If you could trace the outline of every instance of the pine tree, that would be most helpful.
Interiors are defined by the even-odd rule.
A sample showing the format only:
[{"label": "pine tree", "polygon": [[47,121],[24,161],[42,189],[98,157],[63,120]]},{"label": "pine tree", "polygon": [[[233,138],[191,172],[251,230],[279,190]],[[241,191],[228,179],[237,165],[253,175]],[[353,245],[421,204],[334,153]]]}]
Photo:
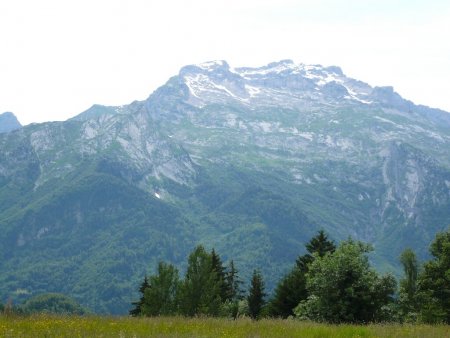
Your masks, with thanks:
[{"label": "pine tree", "polygon": [[139,292],[141,295],[140,299],[136,302],[131,302],[134,307],[133,309],[128,312],[132,316],[140,316],[142,313],[142,307],[145,301],[145,291],[150,288],[150,284],[149,284],[147,276],[145,276],[144,279],[139,288]]},{"label": "pine tree", "polygon": [[308,271],[308,265],[311,264],[314,259],[313,254],[317,254],[319,257],[323,257],[326,253],[333,253],[336,249],[334,242],[328,239],[328,237],[324,231],[320,230],[316,236],[314,237],[305,245],[308,253],[304,255],[299,257],[296,262],[298,267],[303,271],[306,272]]},{"label": "pine tree", "polygon": [[284,276],[278,284],[275,290],[273,299],[270,302],[270,313],[272,316],[286,318],[294,315],[293,309],[298,305],[301,300],[305,300],[307,298],[306,281],[305,273],[295,266],[288,274]]},{"label": "pine tree", "polygon": [[231,259],[230,264],[228,270],[226,273],[225,279],[228,293],[227,294],[227,300],[232,301],[238,301],[243,299],[243,292],[241,288],[243,281],[239,279],[238,271],[235,267],[233,259],[232,261]]},{"label": "pine tree", "polygon": [[315,254],[322,258],[325,254],[334,252],[336,248],[333,241],[329,240],[328,237],[323,230],[320,230],[316,236],[314,237],[305,245],[308,253],[302,256],[298,257],[295,267],[286,275],[282,278],[275,289],[274,295],[270,302],[269,312],[272,316],[285,318],[294,315],[293,309],[298,305],[300,301],[305,300],[308,296],[306,288],[306,277],[305,275],[308,271],[308,267],[314,260],[314,254]]},{"label": "pine tree", "polygon": [[229,267],[225,274],[225,289],[226,293],[225,295],[225,299],[222,304],[222,314],[230,317],[236,319],[239,315],[239,303],[243,298],[241,287],[242,282],[238,276],[238,272],[234,265],[234,261],[231,260]]},{"label": "pine tree", "polygon": [[265,288],[262,276],[258,270],[254,270],[252,276],[251,283],[248,296],[247,297],[249,312],[250,317],[254,319],[258,319],[265,302],[264,297],[267,295],[263,292]]},{"label": "pine tree", "polygon": [[228,285],[226,282],[226,277],[225,270],[226,270],[222,263],[220,256],[216,253],[214,247],[211,252],[211,265],[212,269],[216,274],[216,282],[217,284],[220,288],[220,294],[221,300],[223,303],[226,299],[227,301],[228,289]]}]

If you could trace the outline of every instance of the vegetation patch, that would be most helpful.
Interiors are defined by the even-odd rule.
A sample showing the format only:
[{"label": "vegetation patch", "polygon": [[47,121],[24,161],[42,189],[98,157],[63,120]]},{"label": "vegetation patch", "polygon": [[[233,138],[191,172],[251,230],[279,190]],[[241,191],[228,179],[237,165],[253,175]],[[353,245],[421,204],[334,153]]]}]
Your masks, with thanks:
[{"label": "vegetation patch", "polygon": [[85,316],[87,317],[71,316],[35,315],[27,317],[0,316],[0,336],[5,337],[147,337],[151,336],[156,337],[306,337],[437,337],[448,337],[450,333],[450,327],[443,325],[430,326],[424,325],[331,325],[293,320],[265,319],[258,321],[247,319],[234,320],[210,318],[193,318],[169,317],[145,318]]}]

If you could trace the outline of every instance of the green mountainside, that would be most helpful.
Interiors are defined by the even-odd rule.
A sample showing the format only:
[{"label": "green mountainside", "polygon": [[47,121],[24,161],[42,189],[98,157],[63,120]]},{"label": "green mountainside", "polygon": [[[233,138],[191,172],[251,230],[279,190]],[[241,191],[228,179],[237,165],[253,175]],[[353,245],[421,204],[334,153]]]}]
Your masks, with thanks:
[{"label": "green mountainside", "polygon": [[219,252],[224,260],[233,259],[246,281],[255,267],[261,269],[269,289],[304,250],[304,244],[321,228],[336,240],[352,237],[374,244],[375,250],[372,260],[380,270],[397,271],[399,252],[410,246],[424,259],[435,233],[450,225],[450,113],[417,105],[402,98],[389,87],[372,87],[362,82],[346,77],[339,68],[297,64],[285,60],[259,68],[230,68],[224,60],[185,67],[145,100],[118,107],[95,106],[68,121],[34,124],[0,135],[0,297],[3,302],[9,297],[18,302],[42,292],[64,293],[76,299],[83,306],[100,313],[126,314],[135,298],[138,284],[163,259],[183,269],[185,258],[195,245],[200,243]]}]

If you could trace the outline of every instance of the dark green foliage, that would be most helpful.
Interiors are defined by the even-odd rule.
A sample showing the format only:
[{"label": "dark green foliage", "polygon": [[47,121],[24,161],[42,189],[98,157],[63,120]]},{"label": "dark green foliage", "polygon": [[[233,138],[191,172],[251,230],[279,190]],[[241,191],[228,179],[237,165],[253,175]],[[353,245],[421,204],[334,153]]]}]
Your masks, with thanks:
[{"label": "dark green foliage", "polygon": [[[139,283],[146,266],[155,266],[159,260],[170,261],[179,268],[185,268],[182,262],[195,243],[207,243],[237,261],[243,278],[249,279],[254,266],[260,267],[270,292],[298,254],[300,246],[321,226],[337,239],[353,234],[358,237],[373,239],[377,252],[373,259],[381,269],[397,268],[397,258],[405,246],[414,243],[418,257],[423,258],[429,241],[450,217],[448,188],[450,156],[448,114],[396,100],[394,106],[384,99],[371,105],[343,100],[338,107],[320,102],[286,96],[280,106],[254,105],[250,107],[235,100],[210,102],[202,108],[188,104],[189,93],[181,77],[174,77],[146,100],[118,108],[95,106],[71,121],[29,125],[15,132],[0,135],[0,299],[12,298],[18,304],[29,295],[52,291],[75,295],[82,304],[100,313],[125,314],[131,297],[138,299],[134,286]],[[409,181],[412,162],[421,185],[412,197]],[[290,84],[289,75],[282,73],[278,85]],[[302,263],[306,267],[311,261],[310,253]],[[407,214],[413,200],[413,218]],[[155,198],[155,192],[163,192],[160,199]]]},{"label": "dark green foliage", "polygon": [[[147,265],[156,266],[159,260],[172,261],[178,268],[182,268],[184,259],[192,248],[193,242],[200,242],[205,238],[214,238],[217,249],[238,260],[242,279],[250,278],[253,266],[261,266],[268,279],[268,288],[272,289],[279,275],[296,256],[298,246],[309,232],[302,229],[312,228],[306,221],[298,228],[297,216],[301,213],[297,205],[266,191],[257,198],[269,198],[265,203],[264,217],[271,221],[269,226],[259,221],[259,216],[247,216],[244,210],[215,211],[200,219],[204,211],[195,199],[178,204],[167,203],[155,198],[114,176],[91,171],[99,169],[86,163],[85,176],[70,176],[64,182],[53,181],[34,192],[31,187],[29,193],[22,193],[17,207],[2,225],[0,252],[3,264],[0,268],[0,294],[4,300],[11,296],[16,304],[25,300],[27,294],[15,293],[16,289],[32,293],[40,293],[52,290],[67,294],[75,294],[82,304],[98,313],[122,314],[128,312],[130,295],[136,300],[140,299],[134,286],[142,281],[141,276]],[[229,194],[229,207],[237,199],[250,207],[251,197],[238,180],[236,189],[241,189]],[[278,213],[286,213],[283,223],[286,227],[293,223],[295,235],[279,237],[274,229],[283,224],[275,222]],[[237,171],[232,174],[253,185],[260,185],[259,178],[253,183],[248,175]],[[39,201],[24,210],[20,205],[27,205],[29,199]],[[104,162],[101,167],[104,172],[113,170]],[[185,187],[183,194],[192,197],[192,192]],[[266,184],[277,185],[265,178]],[[203,185],[212,185],[208,179]],[[1,199],[0,208],[6,206]],[[225,182],[231,182],[231,178],[227,177]],[[267,255],[273,257],[268,263]],[[22,241],[22,235],[24,245],[16,245]],[[240,199],[244,192],[246,199]],[[97,268],[101,264],[103,272]],[[194,227],[197,231],[188,231]]]},{"label": "dark green foliage", "polygon": [[301,302],[295,311],[297,316],[317,321],[322,321],[334,323],[348,322],[355,323],[380,321],[386,319],[383,307],[392,302],[396,284],[395,279],[389,275],[380,277],[370,266],[366,255],[372,248],[362,243],[349,240],[341,243],[335,252],[321,257],[317,255],[309,267],[307,275],[307,290],[309,295],[307,300]]},{"label": "dark green foliage", "polygon": [[173,265],[159,262],[157,274],[150,277],[149,281],[150,287],[145,288],[144,299],[141,309],[142,309],[142,315],[147,316],[165,316],[177,314],[177,296],[180,282],[179,281],[178,270]]},{"label": "dark green foliage", "polygon": [[228,270],[225,274],[225,279],[227,287],[227,294],[226,299],[230,301],[238,301],[243,299],[243,292],[242,287],[243,281],[240,279],[238,270],[236,268],[233,260],[231,260],[229,266]]},{"label": "dark green foliage", "polygon": [[261,311],[265,303],[265,288],[263,279],[261,274],[258,270],[254,270],[253,273],[250,286],[249,291],[247,298],[249,313],[250,317],[257,320],[260,316]]},{"label": "dark green foliage", "polygon": [[319,257],[323,257],[324,255],[328,253],[332,253],[335,251],[336,247],[333,242],[329,240],[327,235],[324,230],[319,230],[317,235],[310,240],[310,242],[305,245],[308,252],[311,253],[316,253]]},{"label": "dark green foliage", "polygon": [[222,309],[224,315],[235,319],[239,316],[239,302],[244,298],[243,293],[242,287],[243,281],[240,279],[237,268],[236,268],[233,260],[231,260],[228,269],[225,273],[226,296],[226,300],[223,304]]},{"label": "dark green foliage", "polygon": [[319,257],[323,257],[326,253],[332,253],[335,251],[336,247],[333,241],[329,240],[327,235],[323,230],[319,230],[317,235],[314,237],[305,245],[308,253],[302,256],[298,257],[296,262],[299,269],[304,272],[308,271],[308,265],[311,264],[314,259],[314,253]]},{"label": "dark green foliage", "polygon": [[404,271],[405,277],[402,281],[403,289],[404,287],[405,292],[409,299],[413,298],[416,292],[417,287],[418,267],[418,262],[414,252],[410,249],[406,249],[402,254],[400,258]]},{"label": "dark green foliage", "polygon": [[[267,307],[265,304],[265,286],[261,273],[254,269],[246,302],[239,302],[242,298],[240,288],[241,282],[233,260],[228,270],[224,268],[220,257],[214,249],[209,253],[201,246],[196,247],[189,256],[186,274],[184,281],[179,281],[177,269],[172,265],[159,262],[157,274],[145,278],[139,289],[142,296],[139,301],[133,303],[134,309],[129,312],[133,315],[158,316],[176,315],[193,316],[198,315],[236,317],[241,313],[248,313],[253,320],[268,316],[279,316],[285,318],[294,314],[302,319],[334,323],[363,323],[387,321],[414,321],[418,319],[425,322],[446,322],[448,313],[448,299],[444,298],[447,293],[450,264],[450,232],[438,234],[431,246],[431,251],[435,259],[426,263],[423,272],[418,276],[418,263],[414,252],[408,248],[401,256],[400,260],[404,268],[405,277],[400,281],[400,292],[398,302],[394,302],[393,296],[397,281],[390,275],[379,276],[370,266],[367,255],[372,250],[372,246],[350,239],[343,242],[336,248],[322,231],[307,244],[308,254],[300,257],[301,264],[296,266],[278,283],[274,296]],[[306,271],[302,271],[300,267],[304,267]],[[303,264],[309,259],[308,265]]]},{"label": "dark green foliage", "polygon": [[411,249],[407,249],[403,251],[400,257],[404,272],[404,278],[400,280],[399,300],[399,304],[401,312],[402,318],[407,321],[415,321],[417,316],[418,303],[417,302],[417,282],[419,266],[415,253]]},{"label": "dark green foliage", "polygon": [[145,276],[143,281],[139,288],[140,297],[139,301],[135,302],[131,302],[134,307],[133,309],[128,312],[132,316],[138,316],[142,315],[142,308],[145,300],[144,295],[145,297],[145,292],[149,287],[150,289],[150,283],[149,285],[147,276]]},{"label": "dark green foliage", "polygon": [[67,315],[81,315],[86,314],[86,310],[81,307],[78,303],[71,298],[61,294],[49,293],[35,296],[29,299],[20,307],[22,312],[27,314],[38,313],[66,314]]},{"label": "dark green foliage", "polygon": [[188,265],[185,278],[180,287],[179,297],[180,303],[180,313],[186,316],[203,315],[208,315],[213,316],[219,314],[221,302],[221,285],[218,281],[216,272],[212,270],[212,264],[211,257],[202,246],[198,246],[189,256],[188,261]]},{"label": "dark green foliage", "polygon": [[305,300],[307,298],[306,281],[305,273],[296,266],[291,271],[280,280],[275,290],[273,299],[270,302],[270,315],[272,316],[285,318],[294,315],[293,309],[298,305],[301,300]]},{"label": "dark green foliage", "polygon": [[131,304],[135,307],[129,312],[133,316],[163,316],[180,314],[186,316],[204,315],[215,316],[219,315],[236,317],[239,309],[239,302],[242,298],[240,287],[241,283],[237,270],[231,260],[229,272],[224,268],[220,257],[214,249],[209,255],[202,246],[198,246],[191,253],[188,259],[188,266],[184,280],[179,280],[178,271],[173,265],[160,262],[156,274],[144,279],[139,289],[141,296],[140,300]]},{"label": "dark green foliage", "polygon": [[306,279],[305,274],[308,270],[308,266],[313,262],[315,256],[322,257],[326,254],[334,252],[335,248],[333,241],[329,240],[327,234],[321,229],[316,236],[315,236],[305,245],[308,253],[297,258],[296,265],[288,274],[283,277],[277,285],[274,296],[270,302],[270,314],[273,316],[285,318],[294,315],[293,310],[302,300],[306,300],[308,294],[306,288]]},{"label": "dark green foliage", "polygon": [[[128,311],[130,296],[134,290],[133,285],[137,282],[148,263],[155,264],[161,259],[167,259],[179,263],[184,259],[192,246],[190,242],[190,234],[186,232],[185,221],[174,207],[160,201],[114,177],[102,174],[93,174],[86,177],[74,177],[60,186],[57,194],[40,191],[41,197],[33,207],[18,213],[3,224],[0,239],[6,245],[0,245],[0,256],[2,260],[0,279],[0,290],[5,300],[10,294],[15,303],[24,302],[26,294],[14,294],[15,289],[25,290],[29,293],[43,293],[50,289],[66,294],[75,294],[83,305],[99,313],[122,314]],[[18,238],[23,239],[23,245],[17,246]],[[18,222],[13,226],[14,218]]]},{"label": "dark green foliage", "polygon": [[221,260],[220,256],[216,253],[214,247],[211,252],[211,261],[212,271],[215,272],[216,276],[216,284],[219,285],[220,289],[220,293],[221,301],[223,302],[227,300],[228,298],[229,290],[230,286],[227,284],[226,275],[226,270]]},{"label": "dark green foliage", "polygon": [[435,239],[431,244],[430,249],[433,259],[425,263],[422,272],[419,277],[418,286],[419,301],[421,305],[420,314],[421,320],[429,323],[444,322],[450,325],[450,230],[437,234]]}]

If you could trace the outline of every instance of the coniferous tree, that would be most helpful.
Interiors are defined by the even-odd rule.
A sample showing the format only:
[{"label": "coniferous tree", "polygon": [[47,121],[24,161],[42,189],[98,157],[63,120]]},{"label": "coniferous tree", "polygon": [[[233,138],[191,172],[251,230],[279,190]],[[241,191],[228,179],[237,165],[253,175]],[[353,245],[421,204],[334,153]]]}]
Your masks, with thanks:
[{"label": "coniferous tree", "polygon": [[216,274],[216,282],[217,284],[220,288],[220,294],[221,300],[223,303],[226,299],[227,301],[228,289],[228,285],[226,282],[226,277],[225,270],[226,270],[222,263],[220,256],[216,253],[214,247],[211,252],[211,263],[212,269]]},{"label": "coniferous tree", "polygon": [[142,313],[142,305],[144,304],[145,300],[145,292],[150,286],[147,276],[145,276],[144,279],[139,288],[139,292],[141,295],[139,301],[135,302],[131,302],[134,307],[133,309],[128,312],[132,316],[140,316]]},{"label": "coniferous tree", "polygon": [[227,300],[232,301],[238,301],[242,299],[243,299],[243,294],[242,287],[243,281],[239,278],[238,271],[235,266],[233,260],[231,260],[230,263],[228,270],[226,273],[225,279],[228,293],[227,294]]},{"label": "coniferous tree", "polygon": [[302,256],[298,257],[296,262],[301,271],[308,272],[308,265],[311,264],[314,259],[313,254],[315,254],[321,257],[328,253],[332,253],[335,251],[336,247],[333,241],[329,240],[327,234],[321,229],[315,237],[314,237],[305,245],[308,253]]},{"label": "coniferous tree", "polygon": [[269,311],[272,316],[285,318],[294,315],[293,309],[299,304],[299,302],[306,299],[308,295],[306,288],[306,274],[308,270],[308,266],[314,261],[314,254],[322,258],[325,254],[334,252],[336,248],[333,241],[329,240],[328,237],[323,230],[320,230],[316,236],[314,237],[306,244],[307,254],[299,257],[296,262],[296,266],[287,274],[279,282],[275,289],[274,295],[270,302]]},{"label": "coniferous tree", "polygon": [[254,270],[252,276],[251,283],[249,291],[247,298],[249,313],[250,317],[254,319],[258,319],[260,315],[262,309],[265,303],[264,297],[266,296],[264,282],[261,274],[258,270]]},{"label": "coniferous tree", "polygon": [[231,260],[228,270],[225,274],[226,296],[225,300],[222,305],[222,314],[226,316],[230,316],[231,318],[235,319],[239,316],[240,302],[243,298],[243,292],[241,289],[242,282],[239,277],[237,269],[235,267],[234,262],[235,261]]},{"label": "coniferous tree", "polygon": [[286,275],[285,275],[277,285],[274,292],[274,296],[271,300],[269,310],[271,316],[286,318],[294,315],[293,309],[299,304],[299,302],[307,298],[306,281],[305,273],[296,266]]}]

